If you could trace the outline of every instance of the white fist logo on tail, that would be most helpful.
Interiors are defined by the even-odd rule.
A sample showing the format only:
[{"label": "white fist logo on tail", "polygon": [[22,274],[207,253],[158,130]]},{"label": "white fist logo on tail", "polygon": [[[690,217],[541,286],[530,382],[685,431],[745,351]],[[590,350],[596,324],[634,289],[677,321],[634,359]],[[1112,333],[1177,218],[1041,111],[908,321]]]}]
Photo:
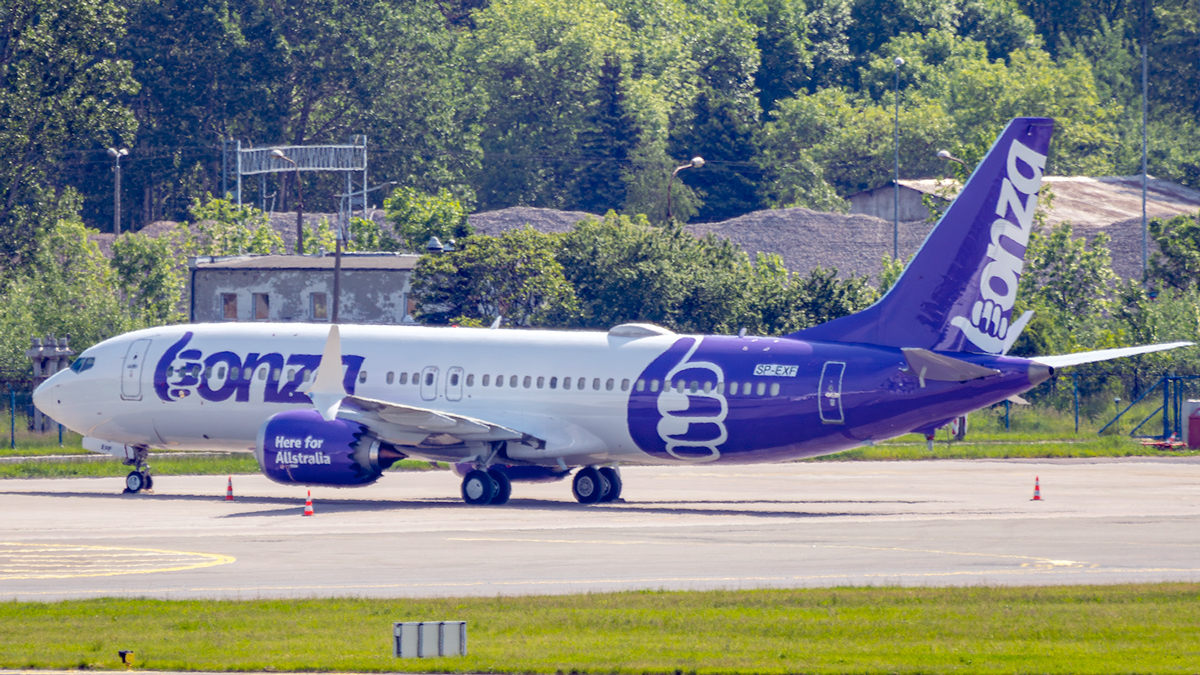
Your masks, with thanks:
[{"label": "white fist logo on tail", "polygon": [[[1007,158],[1007,171],[995,209],[998,218],[993,222],[986,255],[989,261],[982,270],[980,281],[980,296],[971,308],[969,316],[954,316],[949,323],[959,328],[970,341],[986,352],[997,354],[1005,351],[1019,333],[1019,326],[1010,325],[1009,318],[1015,303],[1018,283],[1023,270],[1023,258],[1028,241],[1047,157],[1014,140],[1009,147]],[[1033,175],[1027,176],[1023,174],[1018,162],[1025,165]]]}]

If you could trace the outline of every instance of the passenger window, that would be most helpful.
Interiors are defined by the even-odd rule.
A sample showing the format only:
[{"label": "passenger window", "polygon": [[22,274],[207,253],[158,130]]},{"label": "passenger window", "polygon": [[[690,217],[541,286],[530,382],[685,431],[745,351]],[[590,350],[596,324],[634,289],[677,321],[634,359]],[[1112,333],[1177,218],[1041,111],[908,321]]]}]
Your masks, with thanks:
[{"label": "passenger window", "polygon": [[536,381],[536,385],[538,389],[542,389],[544,385],[545,378],[543,376],[539,376]]},{"label": "passenger window", "polygon": [[466,385],[469,387],[474,386],[474,375],[472,374],[468,374],[466,380]]},{"label": "passenger window", "polygon": [[489,385],[490,381],[490,375],[486,374],[482,377],[481,386],[485,387]]},{"label": "passenger window", "polygon": [[251,368],[247,367],[242,369],[242,379],[246,380],[250,380],[253,374],[253,370]]},{"label": "passenger window", "polygon": [[[204,370],[204,375],[203,375],[205,379],[209,379],[211,377],[212,373],[212,367],[210,366]],[[291,377],[291,373],[289,370],[289,380]]]},{"label": "passenger window", "polygon": [[549,381],[549,388],[551,389],[555,389],[557,384],[557,378],[555,377],[551,377]]},{"label": "passenger window", "polygon": [[504,375],[496,375],[495,386],[498,387],[504,387]]},{"label": "passenger window", "polygon": [[393,384],[395,378],[394,377],[394,372],[389,371],[386,375],[386,383],[390,385]]},{"label": "passenger window", "polygon": [[408,372],[401,372],[399,379],[399,384],[404,385],[408,383]]},{"label": "passenger window", "polygon": [[627,391],[629,390],[630,382],[628,379],[623,379],[621,385],[621,391]]},{"label": "passenger window", "polygon": [[572,379],[569,377],[563,379],[563,390],[571,390],[571,385]]},{"label": "passenger window", "polygon": [[523,384],[524,388],[530,388],[532,383],[531,376],[526,375],[523,379]]},{"label": "passenger window", "polygon": [[692,381],[689,385],[688,389],[690,393],[697,393],[699,389],[699,383],[696,381]]},{"label": "passenger window", "polygon": [[770,385],[770,396],[778,396],[780,392],[780,386],[777,382]]},{"label": "passenger window", "polygon": [[577,379],[576,386],[577,390],[584,390],[586,387],[586,378],[582,377]]},{"label": "passenger window", "polygon": [[606,391],[612,391],[614,386],[614,378],[608,378],[605,384]]},{"label": "passenger window", "polygon": [[455,373],[450,376],[450,386],[457,386],[459,381],[459,374]]},{"label": "passenger window", "polygon": [[687,384],[682,379],[675,382],[675,388],[677,393],[683,393]]},{"label": "passenger window", "polygon": [[358,380],[360,384],[365,383],[367,380],[367,370],[366,372],[365,370],[360,372]]},{"label": "passenger window", "polygon": [[226,372],[226,368],[222,365],[218,370],[217,379],[225,378]]},{"label": "passenger window", "polygon": [[518,375],[511,375],[509,379],[509,386],[516,389],[518,381]]},{"label": "passenger window", "polygon": [[268,370],[267,368],[263,368],[258,370],[258,379],[261,381],[265,380]]},{"label": "passenger window", "polygon": [[748,382],[744,382],[742,388],[742,395],[750,395],[751,391],[752,383]]},{"label": "passenger window", "polygon": [[655,379],[652,379],[650,388],[651,392],[658,392],[660,385],[659,380]]},{"label": "passenger window", "polygon": [[757,389],[756,393],[759,397],[765,394],[766,386],[764,382],[759,382],[756,389]]},{"label": "passenger window", "polygon": [[435,376],[433,372],[426,373],[425,382],[425,386],[433,386]]},{"label": "passenger window", "polygon": [[730,395],[738,395],[738,386],[739,386],[737,382],[730,382],[729,385],[729,391]]},{"label": "passenger window", "polygon": [[645,379],[638,379],[635,386],[636,387],[636,391],[641,392],[645,390]]},{"label": "passenger window", "polygon": [[725,384],[724,382],[718,382],[716,386],[716,390],[718,394],[724,394]]},{"label": "passenger window", "polygon": [[703,389],[704,393],[711,393],[713,389],[713,384],[710,382],[703,382]]},{"label": "passenger window", "polygon": [[598,378],[593,378],[592,389],[598,391],[600,388],[600,379]]},{"label": "passenger window", "polygon": [[277,382],[280,378],[281,374],[281,369],[277,368],[273,370],[273,380]]}]

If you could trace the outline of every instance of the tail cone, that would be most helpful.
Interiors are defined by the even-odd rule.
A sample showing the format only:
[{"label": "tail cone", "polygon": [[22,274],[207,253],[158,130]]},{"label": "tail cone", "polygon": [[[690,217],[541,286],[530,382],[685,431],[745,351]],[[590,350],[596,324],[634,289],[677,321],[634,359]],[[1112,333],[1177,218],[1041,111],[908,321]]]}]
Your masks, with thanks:
[{"label": "tail cone", "polygon": [[303,516],[311,516],[315,515],[312,504],[311,494],[311,490],[308,490],[307,495]]},{"label": "tail cone", "polygon": [[1035,485],[1034,494],[1031,501],[1043,501],[1040,495],[1040,477],[1035,477]]}]

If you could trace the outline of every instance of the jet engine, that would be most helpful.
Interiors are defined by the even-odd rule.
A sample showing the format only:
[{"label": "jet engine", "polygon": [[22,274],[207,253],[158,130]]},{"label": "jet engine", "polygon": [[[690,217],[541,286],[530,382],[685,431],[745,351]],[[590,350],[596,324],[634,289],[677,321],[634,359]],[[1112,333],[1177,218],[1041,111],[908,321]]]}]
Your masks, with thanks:
[{"label": "jet engine", "polygon": [[366,485],[375,482],[384,470],[406,456],[394,447],[371,436],[365,425],[340,419],[325,421],[316,410],[292,410],[274,414],[260,427],[255,454],[262,473],[277,483],[333,486],[337,487]]}]

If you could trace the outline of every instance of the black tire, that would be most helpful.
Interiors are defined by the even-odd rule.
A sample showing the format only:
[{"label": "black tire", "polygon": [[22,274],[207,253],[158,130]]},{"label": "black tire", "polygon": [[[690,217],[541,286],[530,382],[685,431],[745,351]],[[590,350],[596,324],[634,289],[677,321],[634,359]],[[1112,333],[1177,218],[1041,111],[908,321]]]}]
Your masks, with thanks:
[{"label": "black tire", "polygon": [[136,493],[141,491],[145,486],[145,475],[138,471],[131,471],[126,478],[126,493]]},{"label": "black tire", "polygon": [[573,481],[573,493],[578,502],[584,504],[597,503],[605,494],[604,482],[596,468],[590,466],[580,469],[576,474]]},{"label": "black tire", "polygon": [[611,502],[619,498],[623,487],[619,472],[615,467],[603,467],[597,470],[601,476],[608,484],[609,488],[600,501],[603,502]]},{"label": "black tire", "polygon": [[143,485],[142,490],[153,490],[153,479],[151,474],[147,471],[143,473]]},{"label": "black tire", "polygon": [[511,495],[512,487],[511,482],[505,473],[495,469],[492,469],[487,472],[489,476],[495,483],[497,487],[495,494],[489,503],[495,505],[503,505],[508,501]]},{"label": "black tire", "polygon": [[497,488],[496,482],[486,472],[479,470],[471,470],[463,479],[461,491],[463,499],[466,503],[476,505],[489,504],[495,495]]}]

